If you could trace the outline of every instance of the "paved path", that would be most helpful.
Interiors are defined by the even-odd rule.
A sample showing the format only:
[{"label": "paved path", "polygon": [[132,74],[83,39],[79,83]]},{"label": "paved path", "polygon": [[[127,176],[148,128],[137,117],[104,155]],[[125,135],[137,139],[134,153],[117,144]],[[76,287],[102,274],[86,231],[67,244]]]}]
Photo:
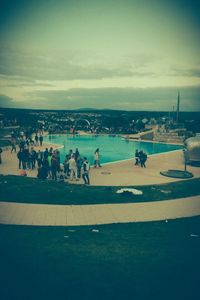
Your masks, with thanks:
[{"label": "paved path", "polygon": [[85,205],[45,205],[13,203],[3,202],[0,203],[0,224],[32,225],[49,226],[69,226],[88,225],[107,224],[116,223],[139,222],[154,221],[195,216],[200,215],[200,196],[196,196],[194,197],[163,201],[140,203],[119,204]]},{"label": "paved path", "polygon": [[[162,176],[159,171],[165,171],[171,169],[183,170],[184,166],[183,155],[182,150],[180,150],[149,156],[147,164],[147,168],[143,168],[133,165],[133,159],[107,164],[100,168],[91,168],[90,175],[91,185],[98,186],[127,186],[140,185],[161,184],[178,181],[181,179],[178,179]],[[15,153],[10,154],[10,151],[3,151],[2,157],[4,162],[0,166],[0,173],[4,175],[12,174],[15,175],[19,175],[20,171],[18,168],[18,161]],[[187,169],[194,174],[194,178],[200,177],[200,168],[196,167],[188,166]],[[37,170],[27,170],[28,177],[37,177]],[[76,183],[83,183],[82,179]]]}]

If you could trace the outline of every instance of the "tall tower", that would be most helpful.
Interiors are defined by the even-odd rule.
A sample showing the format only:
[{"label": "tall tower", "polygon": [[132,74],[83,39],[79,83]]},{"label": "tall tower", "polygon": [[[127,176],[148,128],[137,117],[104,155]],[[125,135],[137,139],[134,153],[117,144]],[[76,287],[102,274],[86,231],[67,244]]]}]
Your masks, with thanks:
[{"label": "tall tower", "polygon": [[179,120],[179,116],[180,102],[180,92],[178,92],[177,105],[176,118],[176,122],[178,125]]}]

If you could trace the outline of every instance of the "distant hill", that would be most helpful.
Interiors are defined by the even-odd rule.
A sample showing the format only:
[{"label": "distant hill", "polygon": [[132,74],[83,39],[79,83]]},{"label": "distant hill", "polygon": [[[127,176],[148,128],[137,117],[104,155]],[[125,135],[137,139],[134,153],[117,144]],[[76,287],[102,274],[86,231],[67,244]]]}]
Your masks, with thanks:
[{"label": "distant hill", "polygon": [[94,108],[81,108],[77,109],[72,110],[74,111],[97,111],[100,109]]},{"label": "distant hill", "polygon": [[[73,111],[117,111],[115,110],[117,109],[100,108],[102,109],[98,108],[80,108],[78,109],[73,109]],[[122,110],[117,110],[118,111],[124,111]]]},{"label": "distant hill", "polygon": [[[99,114],[115,117],[117,117],[123,114],[135,120],[145,118],[153,118],[151,117],[157,118],[170,115],[169,114],[169,112],[163,111],[131,111],[123,110],[105,109],[87,108],[83,108],[71,110],[57,110],[39,109],[34,109],[8,108],[0,108],[0,115],[5,115],[9,116],[9,118],[13,119],[17,118],[18,119],[22,119],[27,118],[27,122],[30,117],[30,113],[37,113],[54,112],[54,113],[62,115],[64,113],[70,113],[68,114],[75,113],[83,113],[87,112],[90,113],[95,112]],[[199,111],[195,112],[185,112],[181,111],[180,114],[180,122],[183,122],[185,120],[200,120],[200,113]],[[170,112],[172,116],[172,114],[174,112]]]}]

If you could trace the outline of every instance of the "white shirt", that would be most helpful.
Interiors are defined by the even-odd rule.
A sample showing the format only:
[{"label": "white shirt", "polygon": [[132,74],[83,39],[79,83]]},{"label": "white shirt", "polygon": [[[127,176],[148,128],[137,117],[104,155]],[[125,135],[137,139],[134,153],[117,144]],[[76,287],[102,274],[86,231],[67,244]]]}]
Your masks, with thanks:
[{"label": "white shirt", "polygon": [[77,167],[75,159],[73,157],[69,159],[69,169],[76,169]]}]

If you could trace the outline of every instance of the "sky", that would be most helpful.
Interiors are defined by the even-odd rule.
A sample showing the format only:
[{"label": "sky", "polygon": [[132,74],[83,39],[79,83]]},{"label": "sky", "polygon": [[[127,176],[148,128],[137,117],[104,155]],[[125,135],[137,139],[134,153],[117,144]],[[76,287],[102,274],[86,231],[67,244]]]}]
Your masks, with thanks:
[{"label": "sky", "polygon": [[88,108],[111,109],[164,111],[171,111],[176,104],[178,91],[181,97],[181,111],[200,111],[200,0],[71,0],[0,0],[0,106],[43,109],[71,109]]}]

